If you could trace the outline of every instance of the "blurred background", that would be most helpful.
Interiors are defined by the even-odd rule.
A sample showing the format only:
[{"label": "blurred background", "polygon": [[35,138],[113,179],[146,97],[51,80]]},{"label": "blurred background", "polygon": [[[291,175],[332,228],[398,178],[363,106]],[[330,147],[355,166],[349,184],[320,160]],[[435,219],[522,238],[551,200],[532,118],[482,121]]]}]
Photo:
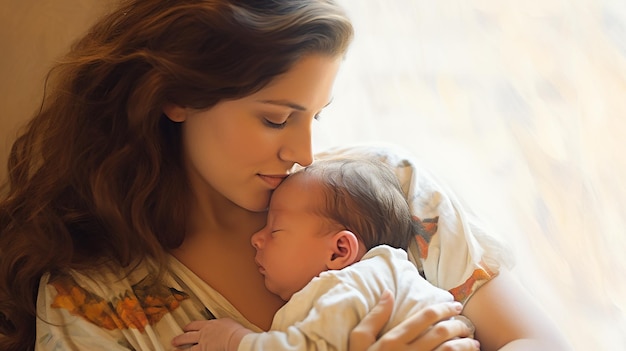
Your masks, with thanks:
[{"label": "blurred background", "polygon": [[[407,148],[460,197],[509,246],[516,261],[515,271],[522,285],[553,318],[577,350],[626,350],[626,175],[626,139],[626,2],[619,0],[340,0],[356,25],[357,35],[338,79],[333,102],[316,125],[315,149],[321,150],[331,146],[370,142],[395,143]],[[0,107],[0,163],[6,164],[8,149],[17,131],[40,104],[46,70],[95,19],[115,2],[110,0],[0,0]],[[0,180],[7,176],[4,165],[0,170]]]}]

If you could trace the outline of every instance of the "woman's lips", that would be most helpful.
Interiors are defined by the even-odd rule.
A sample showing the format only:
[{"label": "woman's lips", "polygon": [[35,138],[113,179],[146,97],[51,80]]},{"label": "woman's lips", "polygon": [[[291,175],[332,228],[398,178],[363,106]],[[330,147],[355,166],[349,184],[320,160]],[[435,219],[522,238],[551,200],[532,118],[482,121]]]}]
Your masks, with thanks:
[{"label": "woman's lips", "polygon": [[257,174],[260,178],[274,189],[278,187],[283,180],[288,176],[286,175],[271,175]]}]

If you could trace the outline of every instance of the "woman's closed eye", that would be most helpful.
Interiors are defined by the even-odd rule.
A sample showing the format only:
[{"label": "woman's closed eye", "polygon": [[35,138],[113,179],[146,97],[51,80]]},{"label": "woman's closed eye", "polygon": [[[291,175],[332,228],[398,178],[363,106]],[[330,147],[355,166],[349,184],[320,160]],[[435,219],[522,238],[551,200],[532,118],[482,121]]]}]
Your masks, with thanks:
[{"label": "woman's closed eye", "polygon": [[[279,121],[271,119],[267,117],[263,117],[263,120],[264,124],[271,128],[278,129],[283,129],[287,124],[291,116],[289,117],[283,121]],[[319,113],[314,116],[314,120],[319,120],[321,117],[320,113]]]},{"label": "woman's closed eye", "polygon": [[269,119],[264,117],[263,121],[268,127],[278,129],[282,129],[287,125],[287,121],[289,120],[285,120],[282,122],[278,123]]}]

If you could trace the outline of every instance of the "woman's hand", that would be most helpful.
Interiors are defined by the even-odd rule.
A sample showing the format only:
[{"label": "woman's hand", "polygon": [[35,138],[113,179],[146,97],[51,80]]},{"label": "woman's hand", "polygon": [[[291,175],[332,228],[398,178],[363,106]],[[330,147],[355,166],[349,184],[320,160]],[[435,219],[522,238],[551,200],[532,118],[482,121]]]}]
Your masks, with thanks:
[{"label": "woman's hand", "polygon": [[446,350],[479,350],[479,342],[468,337],[473,332],[463,321],[450,318],[459,315],[463,306],[457,302],[436,304],[428,307],[415,314],[377,339],[376,337],[390,318],[394,303],[392,294],[387,291],[382,295],[378,304],[351,332],[349,340],[349,351],[404,350],[418,350],[422,351],[431,350],[441,351]]},{"label": "woman's hand", "polygon": [[185,333],[177,336],[172,341],[172,345],[178,348],[176,350],[199,351],[224,351],[237,350],[239,344],[244,336],[253,332],[229,318],[222,318],[210,320],[194,321],[186,325],[183,329]]}]

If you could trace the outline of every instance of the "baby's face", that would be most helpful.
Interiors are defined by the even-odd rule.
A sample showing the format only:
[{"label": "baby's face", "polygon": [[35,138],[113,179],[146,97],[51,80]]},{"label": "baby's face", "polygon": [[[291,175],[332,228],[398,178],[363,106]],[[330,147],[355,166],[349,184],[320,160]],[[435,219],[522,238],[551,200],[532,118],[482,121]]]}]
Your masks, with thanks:
[{"label": "baby's face", "polygon": [[323,218],[314,209],[324,205],[321,188],[305,177],[295,175],[287,178],[275,191],[271,199],[266,226],[258,232],[253,235],[251,241],[256,250],[256,262],[259,266],[260,273],[264,275],[266,288],[286,301],[297,291],[301,289],[312,279],[323,271],[327,270],[326,262],[332,255],[332,237],[328,220]]}]

